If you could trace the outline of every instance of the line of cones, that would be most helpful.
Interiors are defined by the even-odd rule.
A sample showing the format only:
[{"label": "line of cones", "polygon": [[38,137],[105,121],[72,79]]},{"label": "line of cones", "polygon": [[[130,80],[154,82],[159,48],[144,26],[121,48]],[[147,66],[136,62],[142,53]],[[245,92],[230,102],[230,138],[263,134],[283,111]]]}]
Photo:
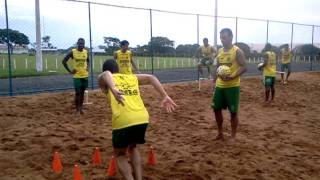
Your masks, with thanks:
[{"label": "line of cones", "polygon": [[[54,152],[52,163],[52,168],[55,173],[59,174],[62,172],[63,168],[60,158],[60,157],[58,152]],[[109,162],[108,167],[106,171],[108,177],[114,176],[115,175],[117,171],[116,164],[116,158],[113,156],[112,156]],[[94,150],[94,151],[92,159],[92,163],[94,166],[98,166],[102,165],[101,155],[100,151],[98,147],[97,146]],[[148,154],[148,159],[147,164],[150,165],[156,165],[156,159],[154,149],[152,146],[150,146]],[[83,178],[81,174],[81,171],[78,165],[76,163],[74,166],[73,172],[74,180],[83,180]]]}]

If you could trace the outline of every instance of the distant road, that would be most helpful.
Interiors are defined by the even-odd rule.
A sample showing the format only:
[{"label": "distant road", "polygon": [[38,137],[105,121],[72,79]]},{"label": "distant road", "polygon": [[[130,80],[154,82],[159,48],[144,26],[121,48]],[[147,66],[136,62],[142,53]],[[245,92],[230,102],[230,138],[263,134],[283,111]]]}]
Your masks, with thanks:
[{"label": "distant road", "polygon": [[[72,76],[68,75],[53,75],[51,76],[25,77],[12,79],[13,85],[13,94],[16,95],[37,93],[42,92],[61,91],[73,89],[73,85]],[[198,77],[196,68],[190,68],[188,69],[176,69],[158,70],[154,72],[154,75],[158,77],[162,83],[166,83],[171,82],[190,81],[197,80]],[[293,72],[311,71],[311,64],[308,62],[295,62],[291,64]],[[0,79],[0,94],[1,96],[9,94],[9,79]],[[262,73],[257,70],[256,64],[247,64],[248,70],[245,74],[246,76],[258,75]],[[320,63],[316,63],[312,65],[312,70],[316,71],[320,71]],[[94,88],[97,88],[97,73],[94,77],[93,82]],[[89,85],[91,88],[91,81],[89,78]],[[142,72],[151,74],[151,72]],[[206,70],[204,67],[204,73]],[[280,69],[280,66],[277,67]]]}]

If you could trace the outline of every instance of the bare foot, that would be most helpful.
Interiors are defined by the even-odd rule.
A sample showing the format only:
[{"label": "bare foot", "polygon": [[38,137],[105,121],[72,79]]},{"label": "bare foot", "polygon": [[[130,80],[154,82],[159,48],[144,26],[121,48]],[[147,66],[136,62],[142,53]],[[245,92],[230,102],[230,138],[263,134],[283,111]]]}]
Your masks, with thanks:
[{"label": "bare foot", "polygon": [[219,134],[215,137],[214,141],[220,140],[224,140],[224,138],[223,134]]},{"label": "bare foot", "polygon": [[81,109],[80,112],[81,115],[85,114],[84,113],[83,109]]},{"label": "bare foot", "polygon": [[77,111],[75,111],[74,115],[77,117],[81,115],[81,113],[78,109]]},{"label": "bare foot", "polygon": [[268,105],[272,105],[274,102],[274,100],[272,99],[269,100],[265,103]]},{"label": "bare foot", "polygon": [[233,144],[236,142],[236,138],[235,137],[231,137],[228,141],[228,143]]}]

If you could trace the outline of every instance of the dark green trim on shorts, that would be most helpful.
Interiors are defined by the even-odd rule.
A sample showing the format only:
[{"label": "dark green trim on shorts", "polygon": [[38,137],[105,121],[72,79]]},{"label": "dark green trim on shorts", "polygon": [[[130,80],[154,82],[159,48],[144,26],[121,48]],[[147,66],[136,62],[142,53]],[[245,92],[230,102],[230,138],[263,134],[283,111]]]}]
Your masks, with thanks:
[{"label": "dark green trim on shorts", "polygon": [[228,108],[231,113],[237,113],[239,108],[240,89],[240,87],[238,86],[236,87],[224,88],[216,87],[215,90],[214,94],[212,98],[212,102],[211,107],[214,109],[224,109]]},{"label": "dark green trim on shorts", "polygon": [[269,76],[265,76],[264,79],[263,84],[266,86],[274,86],[275,82],[275,77]]},{"label": "dark green trim on shorts", "polygon": [[84,89],[86,89],[88,86],[88,78],[73,78],[73,81],[75,90]]},{"label": "dark green trim on shorts", "polygon": [[112,131],[112,143],[114,148],[125,148],[132,144],[144,144],[145,142],[145,134],[147,129],[148,123],[144,124],[141,124],[128,127],[121,129],[117,129]]}]

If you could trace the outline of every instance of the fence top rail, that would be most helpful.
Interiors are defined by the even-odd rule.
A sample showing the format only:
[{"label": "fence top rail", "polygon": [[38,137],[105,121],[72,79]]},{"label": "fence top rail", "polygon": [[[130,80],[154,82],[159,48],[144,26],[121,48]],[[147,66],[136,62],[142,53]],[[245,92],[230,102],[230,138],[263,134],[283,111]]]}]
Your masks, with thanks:
[{"label": "fence top rail", "polygon": [[[99,2],[95,2],[83,0],[59,0],[61,1],[65,1],[82,3],[93,4],[107,6],[121,8],[131,9],[152,11],[168,13],[174,14],[187,15],[203,16],[210,17],[215,17],[214,15],[204,14],[193,13],[181,12],[172,11],[156,9],[146,8],[137,7],[118,5],[105,3]],[[271,22],[288,24],[299,25],[316,27],[320,27],[320,25],[308,24],[292,22],[275,20],[262,19],[252,18],[243,17],[227,16],[216,16],[219,18],[225,18],[240,19],[247,20]]]}]

